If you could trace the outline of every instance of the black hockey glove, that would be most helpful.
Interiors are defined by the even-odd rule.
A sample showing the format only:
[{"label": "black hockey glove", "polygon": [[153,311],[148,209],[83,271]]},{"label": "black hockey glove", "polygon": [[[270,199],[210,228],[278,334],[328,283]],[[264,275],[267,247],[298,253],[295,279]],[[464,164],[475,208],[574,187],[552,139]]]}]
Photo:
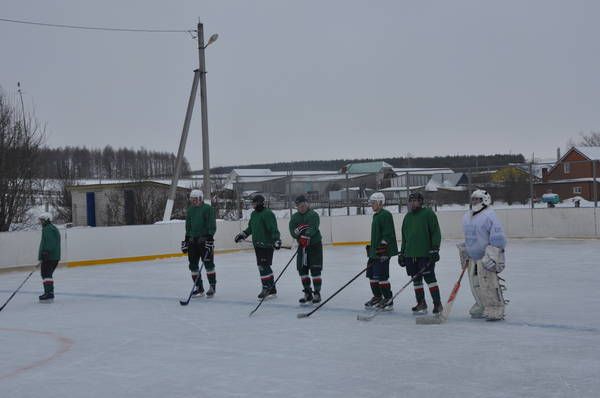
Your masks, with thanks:
[{"label": "black hockey glove", "polygon": [[273,246],[275,250],[280,250],[282,245],[282,241],[280,239],[276,239],[278,240],[275,240]]},{"label": "black hockey glove", "polygon": [[187,239],[182,241],[181,242],[181,249],[182,253],[187,253],[189,249],[190,243]]},{"label": "black hockey glove", "polygon": [[240,232],[242,233],[237,234],[234,239],[235,243],[239,243],[240,241],[244,240],[249,236],[244,232]]},{"label": "black hockey glove", "polygon": [[429,252],[429,259],[432,264],[433,264],[439,261],[440,259],[439,253],[439,249],[431,249]]},{"label": "black hockey glove", "polygon": [[398,256],[398,262],[399,266],[404,267],[406,266],[406,258],[404,254],[402,253],[401,252]]}]

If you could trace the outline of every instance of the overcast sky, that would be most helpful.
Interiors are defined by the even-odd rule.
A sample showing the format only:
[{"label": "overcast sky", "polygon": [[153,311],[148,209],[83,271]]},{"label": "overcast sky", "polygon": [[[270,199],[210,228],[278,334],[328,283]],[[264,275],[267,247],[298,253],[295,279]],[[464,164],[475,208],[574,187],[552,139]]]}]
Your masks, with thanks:
[{"label": "overcast sky", "polygon": [[[199,17],[205,24],[205,37],[218,32],[219,40],[207,49],[207,81],[211,166],[311,159],[462,154],[522,153],[527,157],[553,157],[557,147],[564,148],[567,140],[581,133],[600,129],[600,1],[507,0],[499,1],[352,1],[348,0],[192,1],[83,1],[1,0],[0,17],[63,24],[133,28],[194,29]],[[23,87],[25,105],[46,125],[48,146],[83,145],[90,147],[142,147],[176,153],[194,70],[198,63],[197,44],[187,33],[165,34],[119,33],[49,28],[0,22],[0,84],[6,94],[15,95],[17,80]],[[202,167],[200,111],[198,100],[186,153],[194,169]]]}]

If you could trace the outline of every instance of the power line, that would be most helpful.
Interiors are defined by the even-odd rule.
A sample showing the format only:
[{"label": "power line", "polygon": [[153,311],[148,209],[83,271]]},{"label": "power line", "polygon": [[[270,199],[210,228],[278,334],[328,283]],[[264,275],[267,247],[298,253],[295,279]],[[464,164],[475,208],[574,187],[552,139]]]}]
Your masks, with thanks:
[{"label": "power line", "polygon": [[190,34],[197,31],[193,29],[181,30],[148,29],[122,28],[99,27],[74,25],[56,24],[19,20],[0,18],[0,21],[5,22],[40,26],[71,29],[104,31],[125,32],[152,33],[190,33]]}]

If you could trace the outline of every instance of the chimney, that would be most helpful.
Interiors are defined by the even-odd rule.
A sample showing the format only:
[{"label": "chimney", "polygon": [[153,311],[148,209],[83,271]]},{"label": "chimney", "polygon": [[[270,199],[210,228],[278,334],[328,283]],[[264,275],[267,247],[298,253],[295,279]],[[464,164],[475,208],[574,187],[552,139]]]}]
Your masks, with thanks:
[{"label": "chimney", "polygon": [[548,174],[548,169],[546,168],[542,168],[542,180],[545,181],[546,181]]},{"label": "chimney", "polygon": [[559,146],[557,149],[557,161],[559,161],[561,157],[561,153],[560,148]]}]

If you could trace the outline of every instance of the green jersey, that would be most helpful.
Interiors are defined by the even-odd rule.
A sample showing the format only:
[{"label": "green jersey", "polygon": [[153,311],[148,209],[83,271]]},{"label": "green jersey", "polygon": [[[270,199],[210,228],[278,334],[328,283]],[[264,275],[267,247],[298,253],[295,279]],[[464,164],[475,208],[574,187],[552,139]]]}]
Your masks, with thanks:
[{"label": "green jersey", "polygon": [[397,241],[394,226],[393,217],[391,213],[384,209],[382,209],[373,215],[371,230],[371,240],[369,254],[369,258],[373,258],[377,257],[376,248],[381,244],[385,242],[387,245],[387,256],[390,257],[397,255],[398,253]]},{"label": "green jersey", "polygon": [[280,239],[280,233],[278,229],[275,216],[271,210],[267,208],[264,208],[259,211],[254,210],[251,214],[248,226],[244,231],[245,235],[252,236],[252,242],[255,247],[268,248],[273,248],[274,241]]},{"label": "green jersey", "polygon": [[431,249],[439,249],[441,241],[441,233],[437,218],[434,212],[429,208],[422,208],[418,210],[409,212],[404,218],[402,226],[402,236],[401,253],[408,257],[428,257]]},{"label": "green jersey", "polygon": [[48,260],[59,261],[61,257],[60,234],[57,228],[49,222],[43,226],[42,231],[42,235],[38,255],[38,260],[42,261],[42,252],[48,252]]},{"label": "green jersey", "polygon": [[308,225],[308,228],[303,231],[302,235],[309,237],[311,245],[318,243],[322,241],[322,237],[319,229],[320,221],[319,216],[314,210],[310,209],[303,214],[299,212],[294,213],[291,218],[289,223],[289,227],[290,233],[294,239],[298,239],[300,235],[295,233],[294,231],[298,226],[303,225]]},{"label": "green jersey", "polygon": [[186,213],[186,236],[192,238],[196,238],[208,236],[208,235],[213,236],[216,231],[216,216],[213,207],[203,202],[200,206],[189,206]]}]

